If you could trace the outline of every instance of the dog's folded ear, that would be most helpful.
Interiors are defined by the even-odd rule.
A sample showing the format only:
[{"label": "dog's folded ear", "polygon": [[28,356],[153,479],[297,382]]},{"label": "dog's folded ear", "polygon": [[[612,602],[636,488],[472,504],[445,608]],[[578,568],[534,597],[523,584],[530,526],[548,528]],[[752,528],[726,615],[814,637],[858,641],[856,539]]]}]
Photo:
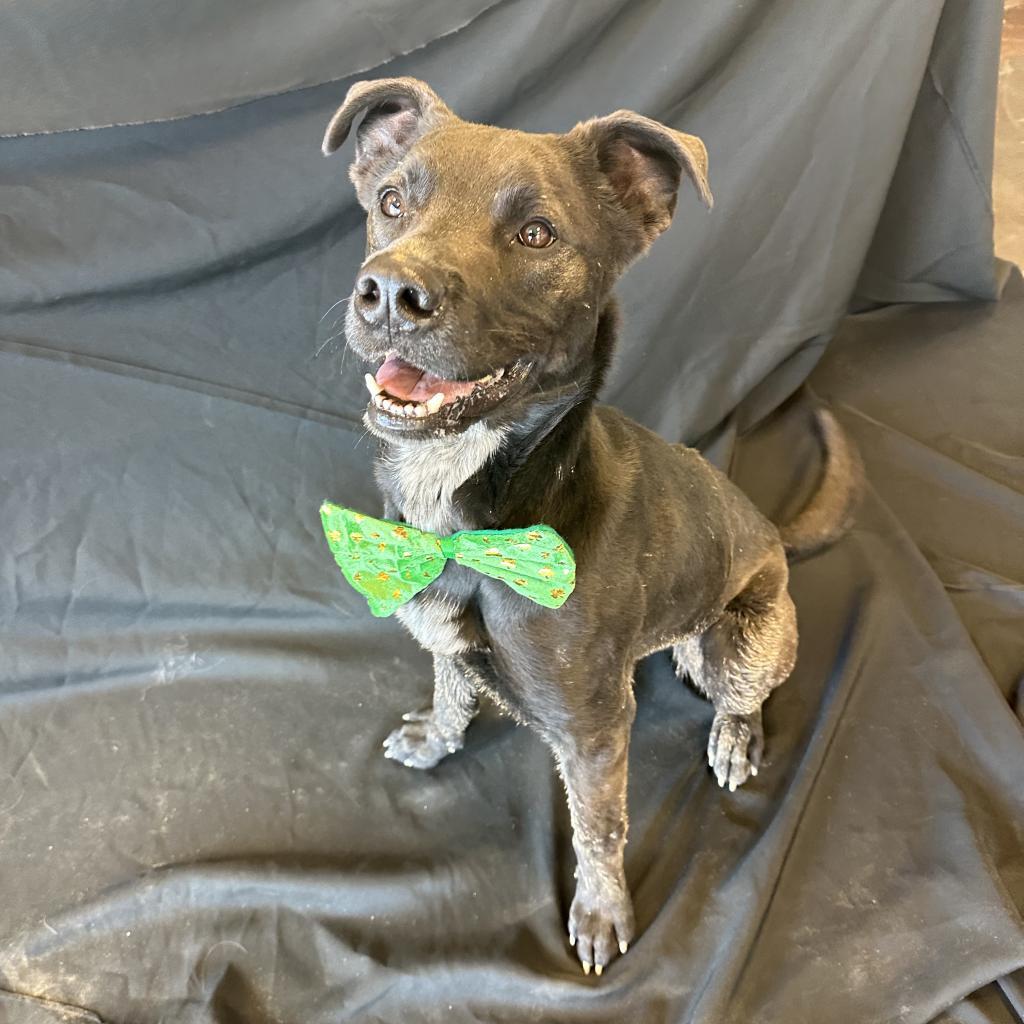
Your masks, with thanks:
[{"label": "dog's folded ear", "polygon": [[707,178],[708,160],[706,148],[698,137],[675,130],[632,111],[621,110],[612,114],[580,123],[570,134],[592,150],[600,168],[623,207],[640,225],[645,236],[644,249],[669,226],[674,213],[682,174],[686,173],[693,183],[706,207],[710,209],[713,201]]},{"label": "dog's folded ear", "polygon": [[413,78],[404,77],[357,82],[352,86],[328,125],[322,144],[323,155],[331,155],[344,143],[356,118],[365,113],[356,135],[356,152],[351,171],[354,180],[378,169],[382,170],[398,161],[415,141],[446,118],[454,116],[447,106],[425,83]]}]

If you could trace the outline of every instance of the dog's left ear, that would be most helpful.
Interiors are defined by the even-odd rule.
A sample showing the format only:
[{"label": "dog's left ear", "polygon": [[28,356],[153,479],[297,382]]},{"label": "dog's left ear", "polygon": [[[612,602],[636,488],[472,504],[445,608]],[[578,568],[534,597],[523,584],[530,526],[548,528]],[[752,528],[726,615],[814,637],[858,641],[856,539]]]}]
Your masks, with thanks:
[{"label": "dog's left ear", "polygon": [[706,207],[712,208],[713,199],[707,180],[708,159],[706,149],[700,138],[670,128],[658,122],[631,111],[622,110],[607,116],[578,124],[569,135],[593,150],[600,168],[623,207],[639,223],[645,239],[642,249],[646,249],[669,225],[675,210],[682,173],[686,173],[693,183]]}]

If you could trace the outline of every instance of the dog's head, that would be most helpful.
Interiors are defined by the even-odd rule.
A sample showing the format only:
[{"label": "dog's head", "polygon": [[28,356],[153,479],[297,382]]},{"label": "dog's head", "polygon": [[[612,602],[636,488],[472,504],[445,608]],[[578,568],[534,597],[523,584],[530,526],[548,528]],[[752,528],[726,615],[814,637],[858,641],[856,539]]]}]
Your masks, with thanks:
[{"label": "dog's head", "polygon": [[528,405],[594,387],[596,325],[617,278],[670,224],[684,172],[710,208],[703,142],[627,110],[582,123],[566,134],[530,134],[462,121],[424,83],[406,77],[354,84],[326,130],[322,151],[335,153],[361,115],[350,176],[367,214],[367,256],[357,276],[345,323],[349,346],[379,368],[365,378],[372,397],[365,416],[370,429],[384,437],[430,437],[457,432],[482,419],[496,425],[517,419]]}]

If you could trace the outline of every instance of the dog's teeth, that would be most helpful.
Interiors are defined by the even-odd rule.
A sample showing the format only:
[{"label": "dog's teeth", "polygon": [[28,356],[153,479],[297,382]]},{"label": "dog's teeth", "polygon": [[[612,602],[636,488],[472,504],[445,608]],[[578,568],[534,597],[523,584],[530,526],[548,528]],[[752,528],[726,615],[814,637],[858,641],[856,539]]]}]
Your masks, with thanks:
[{"label": "dog's teeth", "polygon": [[441,407],[444,402],[444,393],[436,393],[425,403],[424,403],[427,410],[430,414],[435,414]]},{"label": "dog's teeth", "polygon": [[493,374],[488,374],[478,380],[478,384],[484,385],[490,382],[495,379]]},{"label": "dog's teeth", "polygon": [[386,400],[381,394],[374,395],[372,400],[374,405],[378,408],[384,408],[384,404]]},{"label": "dog's teeth", "polygon": [[424,404],[420,403],[414,407],[414,414],[416,418],[422,418],[428,415],[428,409]]},{"label": "dog's teeth", "polygon": [[496,371],[494,375],[494,379],[500,379],[504,374],[506,368],[503,367]]},{"label": "dog's teeth", "polygon": [[371,395],[375,396],[381,393],[383,389],[376,381],[373,375],[369,373],[365,373],[364,380],[367,388]]},{"label": "dog's teeth", "polygon": [[398,407],[394,401],[390,399],[384,399],[382,404],[384,409],[391,412],[396,412]]}]

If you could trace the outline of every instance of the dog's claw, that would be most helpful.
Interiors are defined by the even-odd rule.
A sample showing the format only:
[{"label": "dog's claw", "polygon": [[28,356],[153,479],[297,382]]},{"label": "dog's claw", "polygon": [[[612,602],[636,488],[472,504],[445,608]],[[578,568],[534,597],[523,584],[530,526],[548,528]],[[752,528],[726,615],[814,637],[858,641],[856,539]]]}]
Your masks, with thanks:
[{"label": "dog's claw", "polygon": [[402,720],[407,722],[424,721],[428,719],[431,715],[430,709],[425,710],[418,710],[407,712],[402,715]]},{"label": "dog's claw", "polygon": [[461,737],[456,737],[442,732],[438,726],[432,710],[407,712],[403,717],[403,724],[392,732],[383,742],[384,755],[410,768],[426,769],[432,768],[446,756],[455,752],[461,748]]},{"label": "dog's claw", "polygon": [[625,941],[619,942],[619,949],[621,954],[623,955],[627,952],[629,947],[629,943]]},{"label": "dog's claw", "polygon": [[757,766],[761,759],[763,748],[763,734],[760,711],[747,715],[742,715],[725,712],[716,713],[709,738],[708,747],[709,762],[718,785],[733,792],[750,777],[757,774]]},{"label": "dog's claw", "polygon": [[634,917],[628,894],[623,883],[617,892],[606,888],[600,893],[577,889],[570,911],[568,926],[570,941],[575,947],[576,956],[588,975],[592,968],[599,977],[618,953],[625,952],[634,931]]}]

